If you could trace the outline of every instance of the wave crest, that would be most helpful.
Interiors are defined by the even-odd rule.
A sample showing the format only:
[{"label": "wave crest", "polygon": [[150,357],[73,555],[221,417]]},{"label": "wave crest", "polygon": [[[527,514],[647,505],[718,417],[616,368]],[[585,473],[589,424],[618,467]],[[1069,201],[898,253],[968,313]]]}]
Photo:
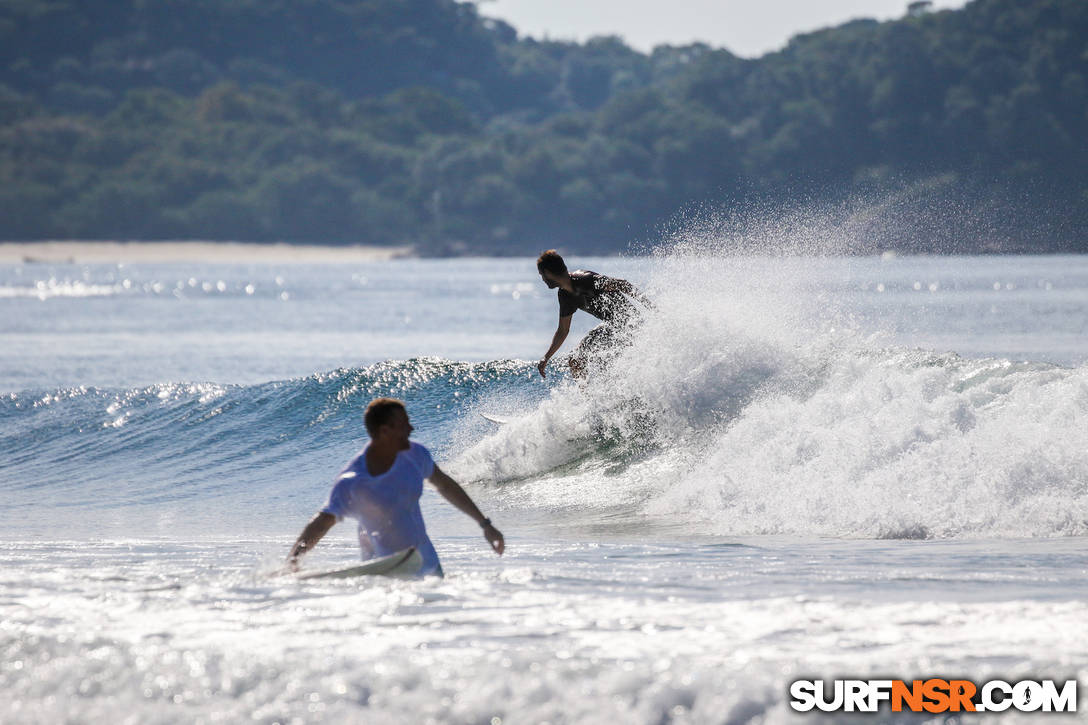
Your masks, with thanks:
[{"label": "wave crest", "polygon": [[775,288],[735,275],[666,270],[655,282],[661,303],[627,350],[583,388],[568,380],[511,424],[467,448],[457,461],[457,471],[470,480],[499,483],[509,505],[538,509],[630,530],[656,524],[693,534],[744,535],[763,534],[879,538],[922,538],[1085,535],[1088,529],[1088,369],[994,359],[965,359],[954,354],[879,347],[852,331],[847,317],[778,295]]}]

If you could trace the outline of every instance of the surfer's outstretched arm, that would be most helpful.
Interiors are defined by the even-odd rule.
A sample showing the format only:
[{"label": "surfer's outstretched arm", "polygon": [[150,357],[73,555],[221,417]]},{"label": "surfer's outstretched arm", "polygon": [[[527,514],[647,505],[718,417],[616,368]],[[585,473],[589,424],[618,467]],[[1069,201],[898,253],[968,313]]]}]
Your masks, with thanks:
[{"label": "surfer's outstretched arm", "polygon": [[546,376],[545,369],[548,362],[553,355],[559,350],[569,333],[572,315],[569,315],[564,317],[560,317],[558,326],[553,338],[551,345],[545,355],[538,364],[538,370],[542,378]]},{"label": "surfer's outstretched arm", "polygon": [[504,550],[504,539],[502,533],[493,526],[459,484],[436,465],[429,480],[445,499],[474,520],[481,526],[485,537],[493,549],[501,556]]},{"label": "surfer's outstretched arm", "polygon": [[336,517],[330,513],[320,512],[311,519],[300,535],[292,548],[287,560],[288,566],[293,570],[297,570],[299,557],[308,552],[318,543],[337,521]]}]

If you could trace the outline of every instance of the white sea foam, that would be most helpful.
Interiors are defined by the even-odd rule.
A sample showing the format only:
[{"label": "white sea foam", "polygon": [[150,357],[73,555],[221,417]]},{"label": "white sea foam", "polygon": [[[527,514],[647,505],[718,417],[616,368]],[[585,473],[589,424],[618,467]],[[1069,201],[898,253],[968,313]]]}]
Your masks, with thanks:
[{"label": "white sea foam", "polygon": [[[815,673],[905,677],[930,676],[1088,678],[1083,657],[1088,606],[1075,598],[1083,585],[1058,579],[1078,547],[1055,552],[1051,541],[999,549],[968,543],[856,542],[846,545],[766,541],[733,547],[568,543],[521,539],[502,561],[486,553],[483,540],[444,538],[440,547],[451,575],[444,581],[346,581],[312,584],[260,575],[283,554],[284,542],[212,540],[189,544],[152,541],[26,543],[0,546],[0,693],[0,720],[24,723],[79,721],[134,723],[231,722],[498,722],[611,723],[809,722],[787,707],[788,682]],[[352,556],[346,543],[324,543],[326,559]],[[1016,598],[1042,585],[1053,594],[1040,600]],[[876,581],[886,592],[883,600],[855,596],[872,593]],[[1031,720],[1012,712],[998,718],[1003,723]],[[923,558],[914,548],[936,547]]]},{"label": "white sea foam", "polygon": [[633,519],[644,516],[682,523],[693,532],[897,538],[1082,535],[1088,532],[1088,367],[1071,368],[897,348],[857,333],[848,310],[835,309],[832,297],[815,290],[796,295],[801,264],[776,263],[770,276],[757,260],[667,259],[650,286],[659,303],[634,341],[609,369],[594,376],[588,385],[566,384],[522,417],[468,450],[458,463],[465,476],[478,480],[534,479],[547,473],[548,486],[509,486],[511,501],[542,508],[625,508]]}]

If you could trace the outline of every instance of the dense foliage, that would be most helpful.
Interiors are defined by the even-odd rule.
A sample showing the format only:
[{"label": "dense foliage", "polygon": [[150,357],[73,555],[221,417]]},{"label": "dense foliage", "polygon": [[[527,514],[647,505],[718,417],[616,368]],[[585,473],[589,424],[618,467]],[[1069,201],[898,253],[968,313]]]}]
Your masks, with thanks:
[{"label": "dense foliage", "polygon": [[548,244],[603,251],[650,238],[679,210],[698,204],[770,209],[802,203],[833,204],[850,198],[910,200],[915,220],[879,243],[909,248],[1088,249],[1088,4],[1080,0],[976,0],[963,9],[886,22],[860,21],[793,39],[784,50],[751,61],[700,45],[635,52],[613,37],[580,44],[524,39],[503,22],[480,18],[474,5],[440,0],[0,0],[0,238],[227,239],[418,244],[423,251],[527,252]]}]

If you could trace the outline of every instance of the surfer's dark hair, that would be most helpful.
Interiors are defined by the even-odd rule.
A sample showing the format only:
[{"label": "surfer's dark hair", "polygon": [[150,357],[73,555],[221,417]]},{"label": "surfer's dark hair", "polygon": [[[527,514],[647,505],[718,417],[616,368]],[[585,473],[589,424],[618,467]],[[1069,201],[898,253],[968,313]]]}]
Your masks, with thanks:
[{"label": "surfer's dark hair", "polygon": [[537,261],[537,267],[539,272],[547,271],[552,274],[560,275],[567,272],[566,264],[560,254],[554,248],[543,252],[539,257]]},{"label": "surfer's dark hair", "polygon": [[381,426],[389,423],[394,411],[398,409],[406,412],[405,405],[402,401],[392,398],[383,397],[372,400],[368,405],[364,414],[364,423],[370,437],[375,438]]}]

